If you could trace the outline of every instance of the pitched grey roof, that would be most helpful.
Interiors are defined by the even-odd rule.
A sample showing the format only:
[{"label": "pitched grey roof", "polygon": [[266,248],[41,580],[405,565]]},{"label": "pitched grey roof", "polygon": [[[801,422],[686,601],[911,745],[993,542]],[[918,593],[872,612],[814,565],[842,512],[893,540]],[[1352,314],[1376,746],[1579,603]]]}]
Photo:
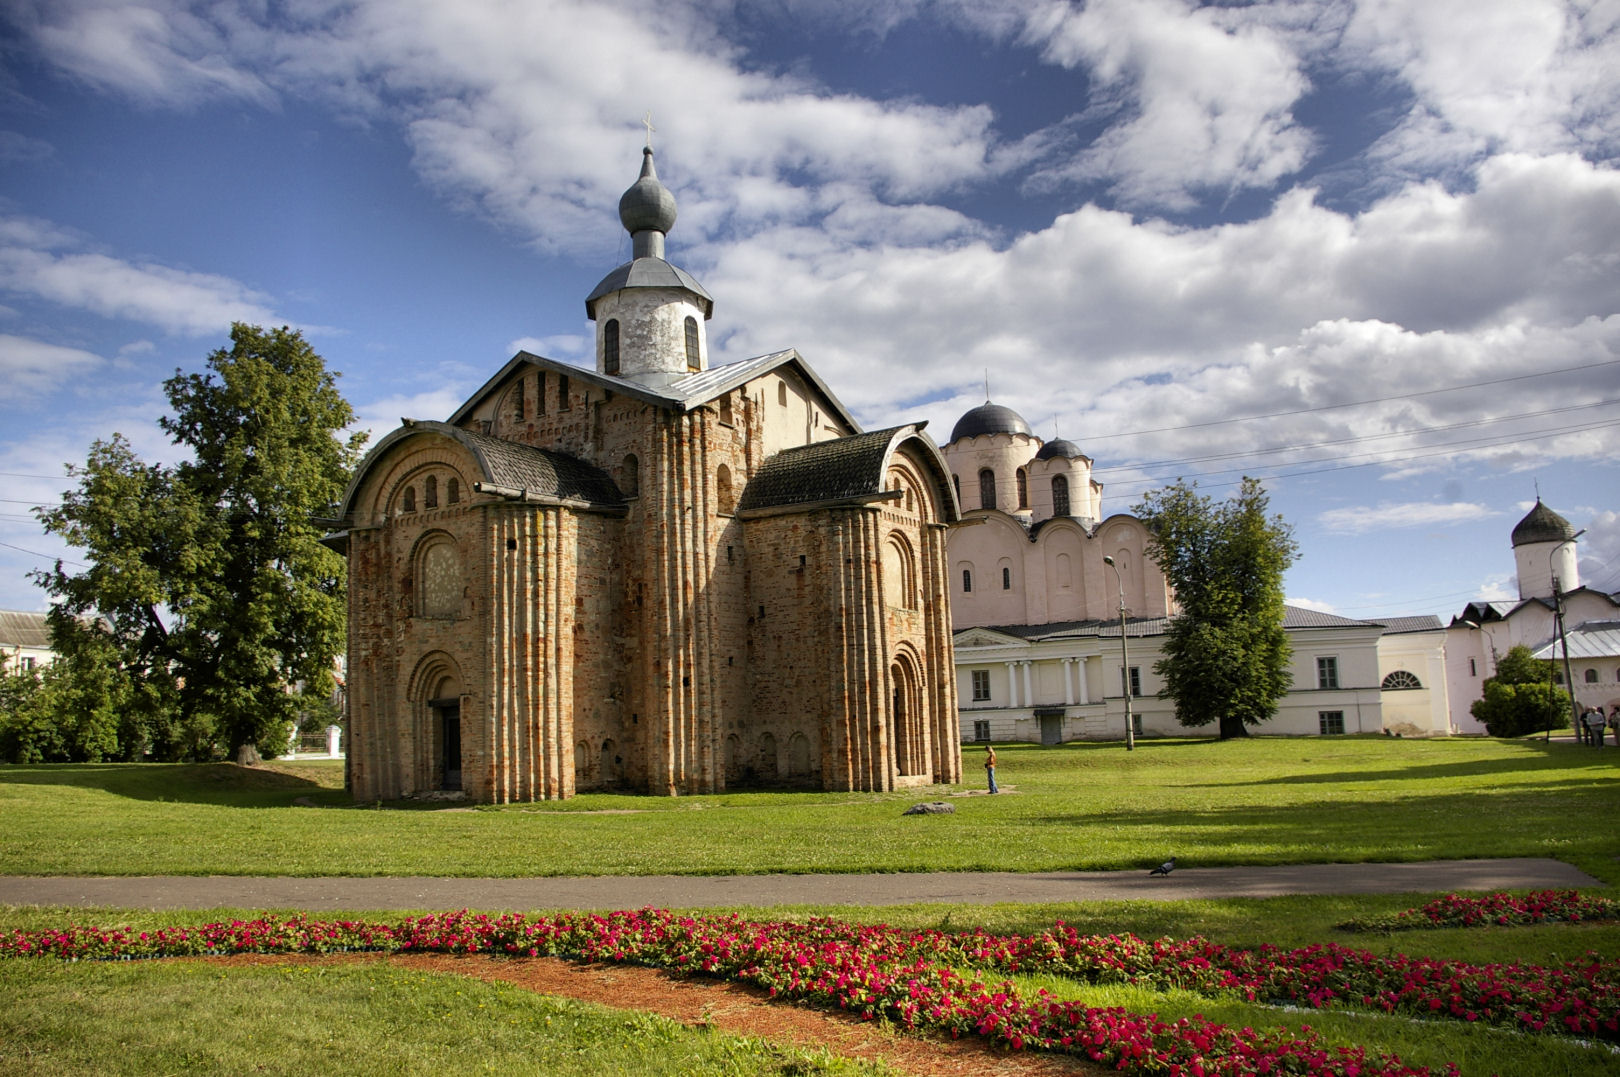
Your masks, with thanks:
[{"label": "pitched grey roof", "polygon": [[1283,624],[1284,629],[1328,628],[1343,627],[1378,627],[1377,623],[1368,621],[1352,619],[1329,613],[1304,608],[1285,605]]},{"label": "pitched grey roof", "polygon": [[[1566,631],[1565,638],[1571,659],[1612,659],[1620,656],[1620,621],[1588,621]],[[1556,658],[1561,659],[1564,653],[1564,644],[1554,637],[1534,651],[1534,656],[1541,659]]]},{"label": "pitched grey roof", "polygon": [[1386,635],[1402,634],[1440,630],[1444,627],[1437,616],[1431,615],[1421,615],[1378,619],[1377,623],[1384,627]]},{"label": "pitched grey roof", "polygon": [[48,614],[41,612],[0,610],[0,647],[9,648],[20,647],[38,649],[49,649],[51,645]]},{"label": "pitched grey roof", "polygon": [[739,512],[813,503],[868,498],[883,491],[884,466],[894,442],[922,429],[909,425],[818,442],[781,451],[766,460],[748,484],[738,504]]}]

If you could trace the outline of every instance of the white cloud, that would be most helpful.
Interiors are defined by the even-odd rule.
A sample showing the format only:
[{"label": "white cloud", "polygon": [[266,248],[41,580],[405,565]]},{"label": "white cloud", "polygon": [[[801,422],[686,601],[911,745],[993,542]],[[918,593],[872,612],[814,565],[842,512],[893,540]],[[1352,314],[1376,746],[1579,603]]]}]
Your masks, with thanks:
[{"label": "white cloud", "polygon": [[1188,209],[1197,203],[1196,193],[1270,186],[1301,168],[1313,150],[1314,137],[1291,113],[1310,86],[1294,43],[1256,9],[1196,6],[1181,0],[1095,0],[1080,7],[1045,6],[1026,23],[1025,39],[1038,42],[1047,60],[1068,67],[1085,66],[1091,78],[1093,95],[1109,103],[1091,106],[1088,116],[1114,111],[1119,117],[1068,165],[1048,170],[1047,178],[1106,179],[1125,205]]},{"label": "white cloud", "polygon": [[18,400],[39,395],[87,375],[105,363],[102,357],[83,350],[55,345],[19,336],[0,334],[0,400]]},{"label": "white cloud", "polygon": [[580,334],[557,334],[541,338],[524,336],[507,344],[508,353],[515,355],[518,351],[524,351],[547,358],[560,358],[575,360],[587,355],[594,347],[594,339]]},{"label": "white cloud", "polygon": [[266,296],[230,278],[147,263],[133,263],[101,253],[62,251],[74,238],[47,223],[13,217],[0,223],[0,288],[110,318],[130,319],[174,333],[198,335],[223,332],[234,320],[273,325],[279,322]]},{"label": "white cloud", "polygon": [[1317,522],[1326,532],[1341,534],[1361,534],[1395,529],[1440,526],[1471,525],[1497,514],[1486,505],[1462,502],[1446,503],[1419,502],[1409,503],[1386,503],[1373,507],[1355,506],[1331,510],[1318,515]]},{"label": "white cloud", "polygon": [[1408,116],[1375,148],[1375,155],[1398,165],[1421,169],[1505,151],[1541,153],[1576,150],[1608,155],[1620,145],[1620,85],[1614,78],[1613,58],[1620,45],[1620,21],[1612,4],[1579,5],[1552,0],[1361,0],[1344,37],[1343,54],[1348,62],[1375,65],[1392,71],[1408,85],[1416,99]]},{"label": "white cloud", "polygon": [[1583,585],[1610,593],[1620,592],[1620,511],[1605,510],[1591,514],[1584,525],[1586,532],[1578,542],[1578,566]]}]

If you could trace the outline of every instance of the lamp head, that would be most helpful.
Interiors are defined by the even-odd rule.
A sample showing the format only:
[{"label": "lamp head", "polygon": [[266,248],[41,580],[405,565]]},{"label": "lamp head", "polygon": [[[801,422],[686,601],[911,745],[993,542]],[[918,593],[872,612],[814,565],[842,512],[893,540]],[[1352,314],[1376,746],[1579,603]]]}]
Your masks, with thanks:
[{"label": "lamp head", "polygon": [[1103,559],[1104,563],[1110,566],[1114,566],[1116,561],[1110,556],[1105,555]]}]

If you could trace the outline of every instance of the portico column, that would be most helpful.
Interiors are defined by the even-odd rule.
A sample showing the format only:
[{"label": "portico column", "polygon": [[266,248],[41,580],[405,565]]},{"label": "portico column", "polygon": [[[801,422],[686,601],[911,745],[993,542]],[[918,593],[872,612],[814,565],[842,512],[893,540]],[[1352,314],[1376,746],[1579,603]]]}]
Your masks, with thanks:
[{"label": "portico column", "polygon": [[1032,662],[1026,660],[1021,663],[1023,674],[1024,700],[1024,706],[1031,706],[1033,702],[1032,677],[1031,672]]},{"label": "portico column", "polygon": [[1009,698],[1008,707],[1013,708],[1018,707],[1018,689],[1017,678],[1015,670],[1017,663],[1013,662],[1006,662],[1009,690]]},{"label": "portico column", "polygon": [[1074,659],[1070,657],[1062,657],[1065,697],[1065,705],[1071,705],[1075,703],[1072,670]]},{"label": "portico column", "polygon": [[1089,692],[1087,684],[1086,668],[1087,664],[1086,659],[1082,657],[1075,660],[1078,667],[1079,693],[1080,700],[1083,702],[1089,702]]}]

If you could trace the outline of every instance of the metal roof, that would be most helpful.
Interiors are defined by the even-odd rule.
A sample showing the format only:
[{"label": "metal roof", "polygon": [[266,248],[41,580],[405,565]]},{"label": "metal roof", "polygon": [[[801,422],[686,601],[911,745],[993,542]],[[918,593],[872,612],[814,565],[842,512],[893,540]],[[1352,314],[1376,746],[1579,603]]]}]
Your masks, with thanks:
[{"label": "metal roof", "polygon": [[48,614],[42,612],[0,610],[0,647],[13,648],[49,649],[51,645]]},{"label": "metal roof", "polygon": [[954,426],[950,441],[988,434],[1000,433],[1033,435],[1028,423],[1012,408],[988,402],[965,413]]},{"label": "metal roof", "polygon": [[[1567,630],[1565,636],[1570,659],[1605,659],[1620,658],[1620,621],[1588,621]],[[1542,659],[1562,659],[1564,652],[1563,646],[1555,636],[1534,651],[1534,657]]]},{"label": "metal roof", "polygon": [[712,317],[713,300],[703,287],[686,271],[661,258],[641,257],[616,267],[599,282],[585,301],[587,315],[594,320],[596,300],[614,292],[628,288],[675,288],[689,291],[697,297],[706,319]]},{"label": "metal roof", "polygon": [[1407,616],[1381,619],[1375,622],[1383,626],[1387,635],[1391,635],[1440,630],[1444,628],[1438,617],[1431,615],[1420,615],[1418,616]]},{"label": "metal roof", "polygon": [[[1031,641],[1081,637],[1118,638],[1121,632],[1118,617],[1107,619],[1096,619],[1029,625],[982,626],[988,630]],[[1379,623],[1351,619],[1294,606],[1285,606],[1283,624],[1285,630],[1346,627],[1381,628]],[[1162,617],[1126,618],[1126,635],[1131,638],[1164,635],[1168,630],[1170,618]],[[958,637],[974,628],[961,628],[953,634]]]}]

